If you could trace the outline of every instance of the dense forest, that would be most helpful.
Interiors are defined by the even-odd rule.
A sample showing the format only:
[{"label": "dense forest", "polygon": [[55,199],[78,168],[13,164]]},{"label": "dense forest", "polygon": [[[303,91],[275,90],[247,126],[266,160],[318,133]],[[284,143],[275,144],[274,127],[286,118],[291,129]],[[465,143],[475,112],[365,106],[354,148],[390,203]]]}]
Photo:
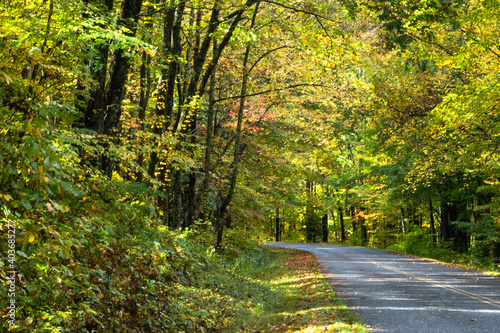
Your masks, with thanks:
[{"label": "dense forest", "polygon": [[[2,237],[0,252],[1,308],[7,310],[15,290],[17,322],[11,330],[32,331],[122,331],[140,324],[144,331],[178,331],[190,305],[174,298],[191,297],[171,286],[176,283],[189,285],[210,258],[223,254],[236,257],[254,241],[334,242],[391,249],[498,269],[500,254],[500,3],[488,0],[356,0],[162,0],[33,0],[0,0],[0,194]],[[162,316],[178,316],[175,324]]]}]

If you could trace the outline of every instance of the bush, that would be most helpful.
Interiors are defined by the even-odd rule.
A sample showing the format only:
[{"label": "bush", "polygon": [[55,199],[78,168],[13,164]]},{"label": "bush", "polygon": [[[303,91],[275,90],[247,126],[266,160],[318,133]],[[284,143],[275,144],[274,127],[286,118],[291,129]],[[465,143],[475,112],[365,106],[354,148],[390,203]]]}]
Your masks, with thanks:
[{"label": "bush", "polygon": [[417,226],[410,226],[408,232],[400,236],[396,243],[388,246],[388,249],[392,249],[398,251],[409,254],[427,257],[437,259],[445,259],[450,257],[454,254],[448,247],[452,245],[441,242],[439,243],[434,242],[436,235],[425,233],[423,229]]}]

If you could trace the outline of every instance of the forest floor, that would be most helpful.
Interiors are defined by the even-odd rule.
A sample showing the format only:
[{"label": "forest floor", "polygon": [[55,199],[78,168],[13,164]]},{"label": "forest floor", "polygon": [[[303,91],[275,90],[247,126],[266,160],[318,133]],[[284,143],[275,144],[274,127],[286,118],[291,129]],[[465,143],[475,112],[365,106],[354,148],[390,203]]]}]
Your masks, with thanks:
[{"label": "forest floor", "polygon": [[274,303],[261,311],[256,311],[249,317],[233,318],[236,320],[224,331],[231,332],[352,332],[358,333],[369,332],[349,310],[331,288],[329,284],[320,272],[318,263],[314,255],[304,251],[283,249],[269,249],[272,255],[273,260],[276,265],[274,269],[260,272],[258,277],[263,283],[271,285],[273,292],[277,297]]}]

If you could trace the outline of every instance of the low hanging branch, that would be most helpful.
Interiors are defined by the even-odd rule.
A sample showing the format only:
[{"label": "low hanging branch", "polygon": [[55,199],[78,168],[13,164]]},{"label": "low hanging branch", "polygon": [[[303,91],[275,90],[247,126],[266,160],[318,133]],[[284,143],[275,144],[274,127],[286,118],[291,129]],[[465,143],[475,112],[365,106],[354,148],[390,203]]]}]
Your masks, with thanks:
[{"label": "low hanging branch", "polygon": [[294,48],[292,47],[287,45],[283,45],[283,46],[278,47],[267,51],[260,56],[254,63],[250,68],[247,73],[251,73],[258,63],[262,60],[267,56],[272,53],[281,49],[288,48]]},{"label": "low hanging branch", "polygon": [[292,11],[309,15],[313,16],[317,18],[321,19],[335,23],[342,24],[342,22],[338,21],[332,19],[319,14],[315,11],[314,10],[315,8],[308,9],[306,8],[300,8],[283,4],[283,3],[276,2],[271,0],[265,0],[261,1],[264,2],[278,6]]},{"label": "low hanging branch", "polygon": [[218,99],[215,101],[218,102],[228,100],[244,98],[262,95],[274,92],[277,92],[296,88],[301,87],[325,87],[325,85],[315,84],[301,83],[303,84],[298,84],[287,86],[282,88],[270,89],[263,91],[258,92],[244,95],[226,97]]}]

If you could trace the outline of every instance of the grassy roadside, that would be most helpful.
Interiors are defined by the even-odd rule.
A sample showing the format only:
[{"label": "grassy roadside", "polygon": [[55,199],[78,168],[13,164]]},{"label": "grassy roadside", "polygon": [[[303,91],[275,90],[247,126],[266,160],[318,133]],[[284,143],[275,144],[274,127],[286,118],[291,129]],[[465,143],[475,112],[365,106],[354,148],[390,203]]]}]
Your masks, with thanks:
[{"label": "grassy roadside", "polygon": [[[319,272],[318,264],[314,256],[307,252],[295,250],[270,248],[265,248],[269,261],[262,265],[258,261],[254,261],[252,269],[252,281],[269,287],[272,295],[272,301],[267,300],[263,303],[248,303],[249,311],[234,317],[222,331],[227,332],[353,332],[357,333],[369,332],[357,319],[334,293],[328,283]],[[260,299],[261,295],[255,295],[251,298]]]}]

